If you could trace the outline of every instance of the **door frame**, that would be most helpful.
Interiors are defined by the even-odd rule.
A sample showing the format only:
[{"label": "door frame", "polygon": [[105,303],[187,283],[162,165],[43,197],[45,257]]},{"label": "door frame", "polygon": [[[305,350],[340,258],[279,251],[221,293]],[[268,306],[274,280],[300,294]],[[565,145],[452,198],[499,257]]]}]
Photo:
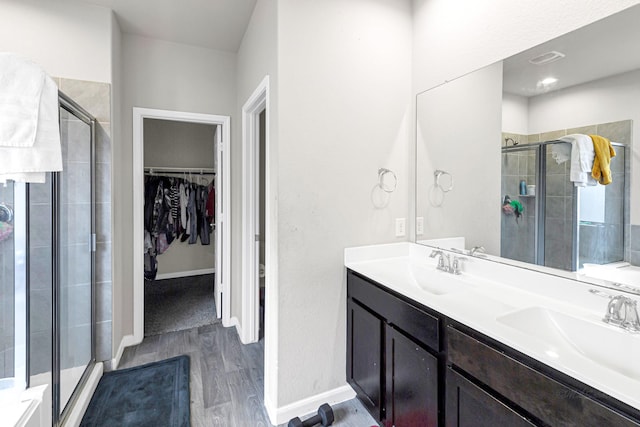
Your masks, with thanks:
[{"label": "door frame", "polygon": [[222,260],[222,322],[224,326],[231,326],[230,313],[230,256],[230,166],[230,117],[228,116],[133,107],[133,156],[132,160],[133,184],[133,309],[133,335],[135,343],[141,342],[144,337],[144,193],[144,118],[218,125],[222,126],[223,163],[227,166],[222,168],[222,180],[223,184],[222,193],[223,215],[221,219],[223,223],[223,235]]},{"label": "door frame", "polygon": [[[269,76],[266,76],[245,103],[242,108],[242,165],[243,187],[242,210],[242,301],[240,339],[245,344],[259,341],[259,280],[258,275],[259,253],[256,248],[259,244],[258,238],[259,232],[264,233],[265,237],[265,292],[271,286],[273,274],[269,245],[272,232],[268,218],[270,209],[269,169]],[[259,135],[259,116],[262,110],[266,111],[265,136],[265,181],[265,230],[259,230],[259,156],[260,152]],[[267,298],[265,294],[265,344],[267,340],[266,326],[267,320]]]}]

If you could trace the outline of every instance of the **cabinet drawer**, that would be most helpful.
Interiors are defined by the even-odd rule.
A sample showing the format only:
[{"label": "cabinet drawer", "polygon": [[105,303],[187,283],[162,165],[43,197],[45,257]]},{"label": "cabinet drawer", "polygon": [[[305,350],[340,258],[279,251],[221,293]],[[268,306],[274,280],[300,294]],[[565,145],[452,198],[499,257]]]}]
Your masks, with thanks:
[{"label": "cabinet drawer", "polygon": [[516,411],[449,368],[446,374],[446,427],[494,427],[498,426],[521,427],[534,427],[535,424],[519,414]]},{"label": "cabinet drawer", "polygon": [[510,401],[515,402],[526,411],[546,424],[554,426],[614,426],[625,427],[640,426],[640,424],[608,408],[578,392],[539,372],[452,327],[447,326],[448,362],[466,372]]},{"label": "cabinet drawer", "polygon": [[347,276],[348,288],[348,296],[368,307],[382,317],[390,324],[410,335],[423,344],[439,352],[439,319],[390,293],[349,271]]}]

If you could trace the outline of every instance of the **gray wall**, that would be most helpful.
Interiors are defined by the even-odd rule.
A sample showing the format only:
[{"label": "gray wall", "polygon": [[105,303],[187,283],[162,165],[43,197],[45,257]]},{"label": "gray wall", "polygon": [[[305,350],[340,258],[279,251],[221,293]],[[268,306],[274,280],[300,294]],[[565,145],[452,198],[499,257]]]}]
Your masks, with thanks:
[{"label": "gray wall", "polygon": [[195,167],[213,168],[215,155],[215,135],[216,127],[212,125],[165,120],[150,119],[146,118],[144,122],[144,166]]}]

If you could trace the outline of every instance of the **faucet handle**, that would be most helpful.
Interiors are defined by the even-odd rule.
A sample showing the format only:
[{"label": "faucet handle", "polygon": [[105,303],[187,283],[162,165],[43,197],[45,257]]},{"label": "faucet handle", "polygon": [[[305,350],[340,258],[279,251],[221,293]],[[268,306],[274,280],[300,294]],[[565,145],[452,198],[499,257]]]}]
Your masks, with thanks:
[{"label": "faucet handle", "polygon": [[640,317],[638,311],[637,305],[637,301],[630,298],[625,298],[624,303],[624,320],[622,323],[622,327],[630,331],[635,332],[640,332]]},{"label": "faucet handle", "polygon": [[452,273],[456,275],[460,275],[462,272],[461,268],[462,264],[463,261],[468,259],[466,257],[462,257],[454,256],[452,265],[451,270],[452,268]]},{"label": "faucet handle", "polygon": [[623,307],[625,303],[626,297],[622,295],[616,295],[611,298],[609,302],[607,307],[607,311],[603,320],[608,323],[617,325],[621,325],[624,320]]},{"label": "faucet handle", "polygon": [[[471,256],[478,256],[482,253],[485,253],[486,249],[482,246],[474,246],[474,247],[470,249],[468,254]],[[478,255],[476,255],[477,253]]]}]

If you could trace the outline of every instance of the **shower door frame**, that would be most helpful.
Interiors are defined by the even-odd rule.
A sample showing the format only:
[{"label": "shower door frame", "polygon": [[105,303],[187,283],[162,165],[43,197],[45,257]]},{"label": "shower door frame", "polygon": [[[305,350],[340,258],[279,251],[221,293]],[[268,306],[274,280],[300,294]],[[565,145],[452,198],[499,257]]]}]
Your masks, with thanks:
[{"label": "shower door frame", "polygon": [[90,126],[90,175],[91,247],[91,293],[91,329],[91,356],[84,371],[62,411],[60,409],[61,394],[60,389],[60,340],[61,336],[60,325],[60,290],[61,282],[59,266],[61,249],[60,244],[60,172],[52,173],[52,195],[53,227],[52,238],[53,282],[53,351],[52,382],[52,419],[53,426],[63,425],[78,400],[80,392],[84,387],[96,362],[96,282],[95,278],[96,258],[95,183],[95,135],[96,119],[64,93],[59,92],[59,108],[63,108],[80,120]]}]

